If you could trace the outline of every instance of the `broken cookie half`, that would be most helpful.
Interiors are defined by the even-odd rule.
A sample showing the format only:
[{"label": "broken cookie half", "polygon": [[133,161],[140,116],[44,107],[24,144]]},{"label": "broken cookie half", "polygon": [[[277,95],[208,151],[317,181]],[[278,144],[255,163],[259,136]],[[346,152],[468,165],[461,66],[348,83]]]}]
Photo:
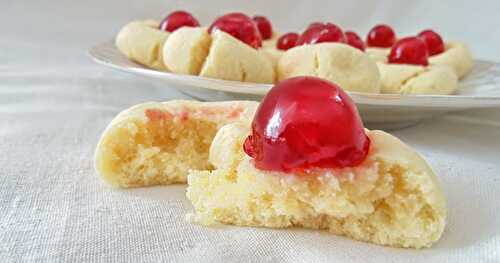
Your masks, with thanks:
[{"label": "broken cookie half", "polygon": [[178,183],[185,183],[188,169],[211,169],[212,165],[208,161],[208,151],[213,138],[220,127],[226,124],[251,118],[257,106],[256,102],[239,101],[227,102],[208,102],[182,101],[178,100],[161,103],[146,103],[135,106],[120,113],[108,126],[102,135],[97,147],[95,155],[95,167],[102,179],[113,186],[125,188]]},{"label": "broken cookie half", "polygon": [[213,78],[236,81],[260,83],[274,83],[275,79],[275,71],[273,66],[273,62],[262,50],[253,48],[236,38],[225,32],[218,30],[208,34],[207,28],[190,28],[184,27],[172,33],[165,43],[163,50],[164,63],[172,72],[180,74],[197,75],[203,77]]},{"label": "broken cookie half", "polygon": [[215,170],[191,171],[188,178],[187,196],[193,204],[195,211],[190,218],[196,222],[207,225],[218,223],[272,228],[301,227],[324,230],[358,240],[396,247],[413,248],[429,247],[441,237],[446,223],[446,202],[437,178],[424,159],[411,148],[393,136],[381,131],[369,131],[364,129],[356,109],[349,97],[336,86],[319,79],[308,77],[298,77],[281,82],[270,91],[259,107],[252,123],[234,123],[226,125],[219,130],[211,146],[209,158]]}]

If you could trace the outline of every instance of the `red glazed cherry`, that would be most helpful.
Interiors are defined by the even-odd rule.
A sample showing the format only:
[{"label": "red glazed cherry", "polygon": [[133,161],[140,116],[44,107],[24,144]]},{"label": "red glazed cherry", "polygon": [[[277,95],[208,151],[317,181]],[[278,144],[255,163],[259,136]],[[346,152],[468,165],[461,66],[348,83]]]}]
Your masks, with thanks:
[{"label": "red glazed cherry", "polygon": [[336,42],[345,43],[346,41],[345,36],[342,30],[337,26],[331,23],[326,23],[322,24],[317,22],[313,23],[303,32],[298,41],[299,45],[306,44],[312,44],[326,42]]},{"label": "red glazed cherry", "polygon": [[247,138],[243,146],[246,153],[254,159],[255,166],[260,169],[289,172],[312,168],[333,168],[352,167],[360,164],[367,157],[370,141],[365,133],[364,128],[356,107],[348,95],[335,84],[316,77],[295,77],[280,82],[270,90],[261,103],[252,123],[252,133]]},{"label": "red glazed cherry", "polygon": [[269,20],[266,17],[262,16],[254,16],[253,19],[255,22],[263,40],[266,40],[271,38],[273,33],[271,24]]},{"label": "red glazed cherry", "polygon": [[220,17],[216,19],[208,29],[209,33],[211,33],[215,30],[220,30],[225,32],[229,34],[254,48],[259,48],[262,44],[262,39],[258,29],[256,25],[252,19],[246,15],[242,13],[230,13]]},{"label": "red glazed cherry", "polygon": [[403,64],[409,64],[427,66],[428,64],[428,54],[427,47],[424,41],[417,37],[407,37],[397,41],[391,49],[388,59],[388,63]]},{"label": "red glazed cherry", "polygon": [[376,47],[389,48],[395,43],[396,39],[395,33],[391,27],[387,25],[382,24],[376,26],[369,31],[366,42],[368,46],[372,47]]},{"label": "red glazed cherry", "polygon": [[281,50],[287,50],[296,46],[299,38],[299,35],[296,33],[287,33],[278,38],[277,43],[277,48]]},{"label": "red glazed cherry", "polygon": [[359,35],[354,32],[350,31],[346,31],[345,34],[347,42],[347,44],[360,50],[363,51],[365,50],[365,45],[363,41],[359,36]]},{"label": "red glazed cherry", "polygon": [[436,55],[441,53],[444,52],[445,48],[444,43],[440,35],[435,32],[432,30],[425,30],[418,34],[419,38],[423,40],[426,44],[429,55],[430,56]]},{"label": "red glazed cherry", "polygon": [[313,23],[309,24],[307,28],[310,28],[318,26],[322,26],[325,24],[321,22],[311,22]]},{"label": "red glazed cherry", "polygon": [[174,31],[181,27],[185,26],[192,27],[196,27],[200,26],[198,20],[194,18],[191,14],[185,11],[175,11],[171,13],[160,23],[159,29],[163,31],[173,32]]}]

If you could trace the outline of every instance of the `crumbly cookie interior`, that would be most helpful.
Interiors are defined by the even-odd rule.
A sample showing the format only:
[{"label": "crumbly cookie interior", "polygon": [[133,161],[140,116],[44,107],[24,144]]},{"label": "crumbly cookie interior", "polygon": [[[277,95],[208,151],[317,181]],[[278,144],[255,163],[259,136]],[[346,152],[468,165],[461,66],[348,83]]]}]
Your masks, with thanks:
[{"label": "crumbly cookie interior", "polygon": [[327,230],[335,234],[347,236],[362,241],[367,241],[383,245],[420,248],[429,246],[439,238],[444,226],[442,215],[430,204],[425,199],[424,189],[430,183],[422,181],[420,176],[398,164],[391,164],[376,160],[373,170],[353,170],[350,176],[346,173],[326,176],[307,175],[303,178],[286,175],[259,174],[252,166],[250,162],[244,162],[236,169],[193,172],[189,178],[188,196],[194,204],[196,210],[195,221],[209,225],[217,222],[247,226],[261,226],[279,228],[295,226]]},{"label": "crumbly cookie interior", "polygon": [[[242,153],[241,147],[229,147],[239,144],[238,131],[243,136],[246,132],[226,128],[234,125],[222,128],[214,139],[211,154],[220,156],[213,159],[216,169],[209,171],[191,171],[188,177],[188,185],[187,196],[193,204],[195,211],[190,217],[193,221],[207,225],[220,223],[247,226],[258,226],[278,228],[293,227],[301,227],[326,230],[335,234],[347,236],[357,240],[397,247],[417,248],[428,247],[440,238],[446,223],[446,203],[434,175],[422,159],[396,139],[377,131],[368,133],[373,145],[367,158],[361,165],[351,168],[321,169],[292,173],[259,170],[254,166],[251,158]],[[405,156],[403,161],[393,158],[394,155]],[[224,136],[224,133],[232,133],[232,137]],[[227,142],[231,137],[234,142]]]},{"label": "crumbly cookie interior", "polygon": [[106,174],[111,174],[115,178],[106,178],[121,187],[136,187],[177,183],[185,183],[187,175],[189,169],[209,170],[213,168],[208,161],[208,155],[210,144],[217,130],[217,124],[206,120],[196,119],[181,120],[176,119],[160,119],[143,121],[139,119],[125,122],[113,128],[102,141],[107,152],[102,157],[101,163],[105,165],[102,170],[107,170]]}]

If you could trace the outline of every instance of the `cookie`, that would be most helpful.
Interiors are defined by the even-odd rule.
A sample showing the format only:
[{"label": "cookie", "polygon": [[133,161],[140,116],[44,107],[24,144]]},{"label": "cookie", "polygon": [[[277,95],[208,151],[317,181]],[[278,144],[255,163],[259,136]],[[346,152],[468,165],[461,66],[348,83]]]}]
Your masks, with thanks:
[{"label": "cookie", "polygon": [[212,39],[208,33],[206,28],[194,27],[183,27],[173,32],[168,39],[167,39],[163,48],[163,57],[164,63],[172,72],[181,74],[196,75],[200,73],[203,64],[208,54]]},{"label": "cookie", "polygon": [[339,85],[344,89],[348,91],[375,93],[380,93],[380,75],[378,71],[376,63],[360,50],[343,44],[335,43],[321,43],[312,45],[304,45],[292,48],[286,51],[279,60],[277,69],[278,73],[278,79],[281,80],[296,76],[314,76],[326,79]]},{"label": "cookie", "polygon": [[278,228],[301,227],[326,230],[334,234],[346,236],[357,240],[396,247],[415,248],[429,247],[441,237],[446,223],[446,202],[436,177],[424,160],[412,149],[393,136],[381,131],[367,131],[372,146],[367,158],[361,165],[352,168],[320,169],[304,175],[265,171],[255,168],[250,158],[243,151],[242,143],[250,131],[250,127],[241,123],[234,123],[222,127],[215,137],[210,150],[210,160],[215,167],[212,171],[190,171],[188,178],[187,196],[191,201],[196,212],[188,217],[195,222],[208,225],[220,223],[237,225]]},{"label": "cookie", "polygon": [[464,43],[456,42],[448,42],[445,46],[445,52],[434,56],[429,57],[429,63],[433,65],[438,65],[447,66],[454,70],[458,77],[460,79],[464,78],[472,69],[474,63],[471,52],[468,48]]},{"label": "cookie", "polygon": [[163,62],[162,51],[164,42],[170,34],[169,33],[158,29],[158,23],[153,20],[146,20],[142,21],[134,21],[129,23],[122,28],[115,39],[115,44],[121,53],[131,60],[147,67],[159,70],[166,71],[167,69]]},{"label": "cookie", "polygon": [[208,169],[212,167],[208,160],[208,151],[213,138],[219,128],[225,124],[249,119],[252,117],[257,106],[256,102],[243,101],[223,102],[207,102],[185,101],[180,100],[161,103],[153,102],[137,105],[120,113],[108,126],[103,133],[98,144],[95,155],[95,166],[98,173],[103,180],[114,187],[126,188],[177,183],[185,183],[188,169]]},{"label": "cookie", "polygon": [[219,30],[212,33],[212,40],[208,55],[206,59],[199,75],[205,77],[236,81],[260,83],[274,83],[275,77],[275,73],[273,69],[272,61],[264,54],[259,50],[254,49],[228,34]]}]

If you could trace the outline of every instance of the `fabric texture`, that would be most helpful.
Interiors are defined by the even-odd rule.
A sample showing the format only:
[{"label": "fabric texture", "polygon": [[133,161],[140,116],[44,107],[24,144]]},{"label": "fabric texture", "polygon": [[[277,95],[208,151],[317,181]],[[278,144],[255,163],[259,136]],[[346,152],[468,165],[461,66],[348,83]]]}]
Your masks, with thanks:
[{"label": "fabric texture", "polygon": [[[185,195],[185,186],[180,185],[124,190],[115,190],[100,181],[93,167],[93,154],[100,134],[108,123],[119,111],[141,102],[188,98],[171,87],[93,64],[85,53],[92,44],[108,39],[117,32],[118,26],[134,18],[144,17],[147,9],[158,15],[161,6],[166,11],[195,5],[202,16],[209,17],[200,5],[211,6],[206,12],[224,12],[212,7],[218,5],[192,1],[182,6],[180,1],[152,1],[148,8],[139,1],[117,7],[118,1],[1,1],[0,36],[0,262],[277,262],[500,262],[500,254],[500,109],[486,109],[449,114],[393,133],[420,152],[434,169],[441,182],[448,201],[448,224],[441,240],[431,249],[413,250],[389,248],[355,241],[323,232],[299,229],[271,229],[224,226],[209,228],[186,222],[185,215],[193,210]],[[250,12],[266,10],[267,1],[258,1]],[[478,46],[494,43],[478,38]],[[389,19],[400,11],[387,9]],[[300,11],[307,1],[293,8]],[[496,34],[486,34],[489,39]]]}]

